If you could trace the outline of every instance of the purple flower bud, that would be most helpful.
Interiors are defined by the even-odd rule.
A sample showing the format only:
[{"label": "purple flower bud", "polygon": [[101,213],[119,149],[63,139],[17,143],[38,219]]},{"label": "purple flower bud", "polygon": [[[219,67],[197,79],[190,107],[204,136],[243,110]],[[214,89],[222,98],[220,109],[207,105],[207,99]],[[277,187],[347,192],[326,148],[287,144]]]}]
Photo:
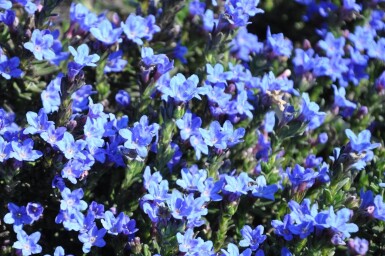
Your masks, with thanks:
[{"label": "purple flower bud", "polygon": [[34,221],[38,220],[41,216],[43,212],[44,208],[38,203],[28,203],[26,209],[27,214],[31,217],[33,221]]},{"label": "purple flower bud", "polygon": [[123,107],[127,107],[130,103],[130,97],[129,93],[123,90],[118,90],[120,91],[116,94],[115,99],[117,103]]}]

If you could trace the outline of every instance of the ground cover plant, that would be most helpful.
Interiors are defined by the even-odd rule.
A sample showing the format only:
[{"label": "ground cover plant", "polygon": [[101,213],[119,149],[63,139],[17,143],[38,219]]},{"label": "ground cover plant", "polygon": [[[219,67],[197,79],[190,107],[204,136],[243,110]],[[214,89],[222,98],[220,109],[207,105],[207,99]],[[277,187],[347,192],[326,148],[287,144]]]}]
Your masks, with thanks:
[{"label": "ground cover plant", "polygon": [[385,111],[383,105],[385,101],[385,1],[265,0],[196,0],[122,1],[0,0],[0,255],[7,255],[226,255],[385,255],[385,249],[385,178]]}]

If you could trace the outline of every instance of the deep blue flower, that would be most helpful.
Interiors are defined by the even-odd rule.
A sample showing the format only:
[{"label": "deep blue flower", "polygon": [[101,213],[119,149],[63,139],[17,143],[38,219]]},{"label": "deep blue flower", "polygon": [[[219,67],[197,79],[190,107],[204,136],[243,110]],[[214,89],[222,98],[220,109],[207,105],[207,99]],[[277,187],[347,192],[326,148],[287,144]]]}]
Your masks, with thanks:
[{"label": "deep blue flower", "polygon": [[4,222],[7,224],[13,224],[14,228],[14,230],[20,230],[24,224],[30,224],[34,221],[33,220],[27,213],[26,208],[25,206],[20,206],[20,207],[13,203],[8,203],[8,207],[9,213],[7,213],[4,217]]},{"label": "deep blue flower", "polygon": [[[0,13],[0,22],[2,22],[8,26],[9,27],[14,27],[15,22],[16,18],[16,14],[15,11],[11,10],[6,10],[4,13]],[[0,1],[0,7],[1,5],[1,0]]]},{"label": "deep blue flower", "polygon": [[286,215],[285,216],[283,222],[279,220],[273,220],[271,223],[272,227],[274,227],[275,228],[274,233],[280,236],[283,236],[286,241],[290,241],[293,239],[293,235],[290,231],[288,227],[292,225],[292,220],[290,215],[288,214]]},{"label": "deep blue flower", "polygon": [[17,78],[21,77],[23,73],[22,70],[19,69],[20,59],[17,57],[15,57],[8,59],[4,56],[3,58],[1,54],[0,55],[0,75],[4,78],[8,80],[12,77]]},{"label": "deep blue flower", "polygon": [[253,196],[257,197],[264,198],[275,201],[274,195],[277,191],[278,190],[278,186],[276,184],[268,185],[267,186],[266,179],[264,176],[258,176],[256,180],[256,184],[253,188],[252,192]]},{"label": "deep blue flower", "polygon": [[96,219],[99,219],[104,218],[104,205],[102,204],[98,204],[97,202],[93,201],[89,206],[88,211],[92,211]]},{"label": "deep blue flower", "polygon": [[310,168],[305,168],[297,164],[296,164],[294,168],[293,169],[289,168],[286,171],[293,188],[296,191],[303,191],[313,186],[318,175],[318,172],[314,172],[314,170]]},{"label": "deep blue flower", "polygon": [[42,249],[42,247],[38,244],[37,244],[41,236],[41,233],[39,232],[32,233],[32,234],[28,236],[28,235],[25,231],[21,230],[17,233],[17,240],[19,240],[15,242],[12,247],[21,250],[23,256],[25,255],[28,256],[28,255],[41,253]]}]

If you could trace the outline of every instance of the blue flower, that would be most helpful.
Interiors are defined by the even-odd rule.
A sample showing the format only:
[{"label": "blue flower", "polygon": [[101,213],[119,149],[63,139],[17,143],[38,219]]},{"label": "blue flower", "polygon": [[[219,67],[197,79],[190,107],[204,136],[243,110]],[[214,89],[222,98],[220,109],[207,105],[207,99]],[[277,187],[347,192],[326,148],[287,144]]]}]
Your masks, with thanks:
[{"label": "blue flower", "polygon": [[100,247],[104,247],[106,243],[104,239],[103,238],[105,235],[107,231],[103,228],[99,230],[98,229],[96,225],[89,231],[90,232],[80,234],[79,233],[78,238],[83,244],[83,245],[82,249],[84,253],[86,253],[90,252],[92,246]]},{"label": "blue flower", "polygon": [[122,59],[123,53],[122,49],[117,51],[112,53],[108,56],[106,65],[104,68],[104,73],[117,72],[121,72],[127,64],[128,63],[126,60]]},{"label": "blue flower", "polygon": [[376,195],[376,196],[373,201],[375,207],[373,213],[373,217],[377,218],[377,219],[385,221],[385,203],[383,201],[383,197],[380,195]]},{"label": "blue flower", "polygon": [[28,138],[29,139],[24,140],[22,144],[18,142],[14,141],[11,142],[13,152],[11,152],[10,157],[12,157],[20,161],[34,161],[39,158],[43,155],[42,152],[41,152],[37,150],[33,150],[34,141],[33,140]]},{"label": "blue flower", "polygon": [[47,114],[54,112],[58,110],[61,103],[61,94],[60,96],[61,90],[61,80],[63,76],[61,73],[47,85],[46,90],[41,91],[41,98],[43,106],[44,109]]},{"label": "blue flower", "polygon": [[26,208],[25,206],[20,206],[20,207],[13,203],[8,203],[8,209],[10,212],[5,215],[4,218],[4,222],[7,224],[13,224],[14,230],[21,230],[24,224],[30,224],[34,221],[33,220],[27,213]]},{"label": "blue flower", "polygon": [[190,15],[194,16],[196,15],[200,16],[204,14],[206,5],[204,2],[200,2],[199,0],[194,0],[189,3],[189,11]]},{"label": "blue flower", "polygon": [[2,58],[1,59],[1,54],[0,57],[0,75],[6,79],[9,80],[11,77],[18,78],[22,76],[23,72],[18,68],[20,63],[20,59],[18,57],[14,57],[10,59]]},{"label": "blue flower", "polygon": [[245,247],[250,247],[251,250],[254,251],[258,249],[259,245],[263,243],[266,239],[266,235],[263,235],[264,229],[263,225],[259,225],[253,230],[250,226],[246,225],[241,229],[241,234],[243,238],[239,243],[240,246]]},{"label": "blue flower", "polygon": [[71,191],[69,188],[65,188],[61,193],[62,198],[61,202],[60,207],[61,210],[66,211],[71,214],[71,213],[85,210],[87,208],[87,204],[84,200],[80,200],[83,198],[84,194],[83,190],[81,189],[82,188]]},{"label": "blue flower", "polygon": [[342,56],[344,55],[345,37],[335,38],[332,33],[328,32],[325,38],[325,40],[321,40],[318,42],[318,46],[325,51],[327,56],[330,57],[336,56],[337,55]]},{"label": "blue flower", "polygon": [[108,232],[108,233],[113,235],[117,235],[122,232],[124,218],[124,214],[123,212],[118,215],[118,217],[115,217],[113,213],[110,211],[106,211],[104,217],[105,218],[101,220],[101,222],[103,226]]},{"label": "blue flower", "polygon": [[115,99],[116,101],[120,106],[125,107],[129,106],[130,102],[130,96],[128,92],[124,90],[119,90],[117,94],[115,95]]},{"label": "blue flower", "polygon": [[139,122],[134,123],[134,127],[130,129],[123,129],[119,130],[119,134],[127,141],[124,143],[124,147],[128,149],[134,150],[137,154],[142,159],[146,157],[148,153],[147,148],[150,145],[153,138],[158,136],[159,125],[155,123],[148,126],[148,120],[147,116],[142,116]]},{"label": "blue flower", "polygon": [[74,61],[78,64],[84,66],[90,66],[94,67],[96,66],[95,62],[97,62],[100,58],[100,56],[96,54],[89,55],[89,49],[88,45],[84,44],[82,44],[76,50],[71,46],[69,46],[69,50],[74,57]]},{"label": "blue flower", "polygon": [[183,74],[178,73],[177,75],[171,78],[169,86],[158,88],[162,93],[162,99],[167,101],[169,96],[171,98],[177,103],[186,103],[191,100],[195,97],[195,98],[202,99],[199,95],[202,90],[198,88],[199,78],[195,75],[191,75],[187,80]]},{"label": "blue flower", "polygon": [[260,42],[258,42],[258,38],[256,35],[249,33],[245,27],[243,27],[238,30],[238,34],[237,35],[231,42],[231,47],[230,52],[237,57],[237,58],[247,62],[251,60],[249,56],[253,53],[260,53],[263,49],[264,45]]},{"label": "blue flower", "polygon": [[104,18],[104,16],[100,17],[96,16],[95,14],[91,12],[83,5],[79,3],[78,4],[72,3],[70,9],[70,18],[72,22],[78,22],[82,30],[89,31],[91,27],[95,27],[99,22],[100,18]]},{"label": "blue flower", "polygon": [[199,128],[201,127],[202,121],[200,117],[195,117],[188,109],[184,115],[182,119],[179,119],[175,122],[177,126],[180,130],[180,135],[182,139],[182,140],[186,140],[190,138],[191,135],[199,133]]},{"label": "blue flower", "polygon": [[153,36],[153,34],[158,32],[160,31],[160,27],[156,25],[155,24],[155,17],[152,15],[147,16],[149,17],[144,18],[140,16],[138,16],[134,14],[130,14],[128,18],[126,19],[125,23],[121,22],[121,26],[128,39],[133,41],[134,42],[139,45],[143,44],[142,38],[146,39],[147,40],[151,40]]},{"label": "blue flower", "polygon": [[187,168],[182,168],[181,173],[182,179],[178,179],[176,182],[177,186],[178,185],[189,192],[193,192],[204,189],[204,182],[207,178],[207,171],[203,169],[199,169],[196,165],[191,166],[193,167]]},{"label": "blue flower", "polygon": [[28,203],[26,207],[26,211],[28,215],[29,216],[30,216],[33,221],[35,221],[39,219],[42,216],[44,208],[43,208],[41,204],[37,203]]},{"label": "blue flower", "polygon": [[257,197],[264,198],[275,201],[274,195],[277,191],[278,190],[278,186],[276,184],[268,185],[267,186],[266,179],[264,176],[258,176],[256,180],[256,187],[255,185],[252,191],[253,196]]},{"label": "blue flower", "polygon": [[12,148],[11,144],[4,140],[4,138],[0,136],[0,162],[4,162],[5,161],[11,156]]},{"label": "blue flower", "polygon": [[302,97],[302,101],[301,112],[298,118],[300,121],[304,121],[308,123],[308,129],[312,130],[320,126],[323,122],[325,118],[326,114],[327,113],[321,112],[319,110],[319,106],[316,102],[311,102],[308,94],[303,92]]},{"label": "blue flower", "polygon": [[240,253],[238,248],[235,244],[231,243],[229,243],[227,247],[227,251],[223,249],[221,249],[221,250],[223,254],[220,256],[251,256],[252,252],[252,250],[251,249],[247,249],[241,253]]},{"label": "blue flower", "polygon": [[41,109],[40,109],[38,114],[34,112],[30,111],[28,111],[26,115],[27,119],[27,121],[30,126],[25,129],[24,128],[23,134],[39,134],[48,130],[49,127],[54,126],[54,122],[48,120],[48,117],[43,108]]},{"label": "blue flower", "polygon": [[298,191],[303,191],[313,186],[318,175],[318,172],[314,172],[314,170],[310,168],[305,168],[297,164],[296,164],[292,171],[289,167],[286,171],[293,188],[295,191],[300,190]]},{"label": "blue flower", "polygon": [[176,236],[179,246],[179,251],[183,253],[184,252],[188,252],[198,245],[199,241],[198,240],[193,238],[194,234],[193,229],[187,229],[183,235],[182,234],[178,232]]},{"label": "blue flower", "polygon": [[54,42],[53,36],[48,32],[50,31],[41,31],[37,29],[35,29],[32,34],[31,41],[26,43],[24,43],[24,47],[33,53],[36,59],[41,60],[43,60],[43,58],[47,60],[54,59],[55,55],[54,51],[51,49],[53,45],[53,40]]},{"label": "blue flower", "polygon": [[18,249],[22,250],[22,255],[28,255],[41,253],[42,249],[42,247],[38,244],[37,244],[41,236],[41,232],[36,232],[28,236],[28,235],[25,231],[21,230],[17,233],[17,237],[18,241],[15,242],[12,247]]},{"label": "blue flower", "polygon": [[93,36],[98,40],[107,45],[109,45],[113,44],[117,42],[119,43],[121,42],[121,38],[120,37],[122,32],[122,28],[116,28],[114,29],[110,21],[106,19],[104,19],[94,27],[90,28],[90,31]]},{"label": "blue flower", "polygon": [[293,49],[292,42],[289,40],[284,38],[284,36],[282,33],[276,34],[271,34],[270,29],[270,27],[268,27],[267,32],[266,46],[266,50],[272,54],[274,56],[283,56],[290,57]]},{"label": "blue flower", "polygon": [[241,173],[240,173],[238,177],[235,177],[227,175],[225,176],[226,184],[223,189],[223,191],[229,192],[239,197],[242,194],[246,195],[250,189],[253,189],[248,184],[254,181],[249,177],[247,173],[243,172]]},{"label": "blue flower", "polygon": [[353,238],[355,239],[349,239],[348,244],[349,252],[355,255],[366,255],[367,252],[369,248],[369,242],[365,239],[357,237]]},{"label": "blue flower", "polygon": [[350,139],[350,143],[349,144],[352,150],[353,150],[358,153],[360,153],[364,151],[369,151],[380,146],[382,144],[378,143],[373,143],[373,145],[370,141],[371,137],[371,134],[369,130],[365,130],[360,132],[357,137],[350,129],[346,129],[345,132],[346,136]]}]

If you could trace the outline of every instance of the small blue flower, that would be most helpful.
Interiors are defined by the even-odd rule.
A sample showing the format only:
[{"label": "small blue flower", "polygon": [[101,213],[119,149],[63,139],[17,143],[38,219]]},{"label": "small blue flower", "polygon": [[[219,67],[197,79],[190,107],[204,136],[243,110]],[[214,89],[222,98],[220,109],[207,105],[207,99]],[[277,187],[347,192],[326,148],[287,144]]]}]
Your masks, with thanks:
[{"label": "small blue flower", "polygon": [[20,59],[18,57],[14,57],[10,59],[2,58],[0,56],[0,75],[6,79],[9,80],[11,77],[18,78],[22,76],[23,72],[18,68],[20,63]]},{"label": "small blue flower", "polygon": [[71,213],[85,210],[87,208],[87,204],[84,200],[80,200],[83,198],[84,194],[83,190],[81,189],[82,188],[71,191],[69,188],[65,188],[61,193],[62,198],[61,202],[60,207],[61,210],[66,211],[71,214]]},{"label": "small blue flower", "polygon": [[11,152],[10,157],[12,157],[20,161],[34,161],[39,158],[43,155],[42,152],[41,152],[37,150],[33,150],[34,141],[33,140],[28,138],[29,139],[24,140],[22,144],[18,142],[14,141],[11,142],[13,152]]},{"label": "small blue flower", "polygon": [[247,249],[241,253],[240,253],[238,248],[235,244],[231,243],[229,243],[227,247],[227,251],[223,249],[220,250],[224,253],[220,256],[251,256],[252,252],[252,250],[251,249]]},{"label": "small blue flower", "polygon": [[47,60],[54,59],[55,55],[54,51],[51,49],[53,45],[53,40],[54,42],[53,36],[48,32],[50,31],[41,31],[37,29],[35,29],[32,34],[31,41],[24,44],[24,47],[33,53],[36,59],[41,60],[43,60],[43,58]]},{"label": "small blue flower", "polygon": [[370,141],[371,137],[371,134],[369,130],[365,130],[360,132],[357,137],[350,129],[346,129],[345,132],[346,136],[350,139],[350,146],[355,152],[360,153],[364,151],[369,151],[380,146],[382,144],[378,143],[373,143],[373,145]]},{"label": "small blue flower", "polygon": [[28,203],[26,207],[26,211],[28,215],[29,216],[30,216],[33,221],[35,221],[39,219],[42,216],[44,208],[43,208],[41,204],[37,203]]},{"label": "small blue flower", "polygon": [[71,46],[69,46],[69,50],[74,57],[74,61],[78,64],[84,66],[90,66],[94,67],[96,66],[95,62],[97,62],[100,58],[100,56],[96,54],[89,55],[89,49],[88,45],[84,44],[82,44],[76,50]]},{"label": "small blue flower", "polygon": [[102,42],[107,45],[109,45],[113,44],[117,42],[119,43],[123,40],[120,37],[122,33],[122,28],[116,28],[114,29],[110,21],[106,19],[104,19],[94,27],[90,28],[90,31],[93,36],[98,40]]},{"label": "small blue flower", "polygon": [[258,225],[253,231],[250,226],[246,225],[241,229],[241,234],[243,238],[239,243],[240,246],[245,247],[250,247],[251,250],[254,251],[258,249],[260,244],[262,244],[266,239],[266,235],[263,235],[264,229],[263,225]]},{"label": "small blue flower", "polygon": [[41,232],[36,232],[28,236],[28,235],[25,231],[21,230],[17,233],[17,237],[18,241],[15,242],[12,247],[18,249],[22,250],[22,255],[28,255],[41,253],[42,249],[42,247],[38,244],[37,244],[41,236]]},{"label": "small blue flower", "polygon": [[116,102],[123,107],[125,107],[129,106],[130,102],[130,96],[128,92],[124,90],[119,90],[115,97]]},{"label": "small blue flower", "polygon": [[108,56],[106,65],[104,69],[104,73],[117,72],[121,72],[127,64],[128,63],[126,60],[122,59],[123,53],[122,49],[117,51],[112,53]]},{"label": "small blue flower", "polygon": [[78,238],[83,244],[83,245],[82,249],[84,253],[89,253],[91,249],[92,246],[100,247],[104,247],[106,244],[105,240],[103,238],[105,235],[107,231],[103,228],[99,230],[98,229],[96,225],[88,232],[86,233],[79,234]]},{"label": "small blue flower", "polygon": [[4,222],[7,224],[13,224],[14,228],[14,230],[18,230],[22,229],[23,225],[26,224],[30,224],[34,221],[33,220],[27,213],[26,208],[25,206],[20,206],[20,207],[13,203],[8,203],[8,209],[10,212],[5,215],[4,218]]},{"label": "small blue flower", "polygon": [[155,17],[152,15],[147,16],[149,17],[144,18],[140,16],[138,16],[134,14],[130,14],[128,18],[126,19],[125,23],[121,22],[121,26],[128,39],[133,41],[134,42],[139,45],[143,44],[142,38],[149,40],[151,40],[153,36],[153,34],[158,32],[160,31],[160,27],[156,25],[155,24]]}]

